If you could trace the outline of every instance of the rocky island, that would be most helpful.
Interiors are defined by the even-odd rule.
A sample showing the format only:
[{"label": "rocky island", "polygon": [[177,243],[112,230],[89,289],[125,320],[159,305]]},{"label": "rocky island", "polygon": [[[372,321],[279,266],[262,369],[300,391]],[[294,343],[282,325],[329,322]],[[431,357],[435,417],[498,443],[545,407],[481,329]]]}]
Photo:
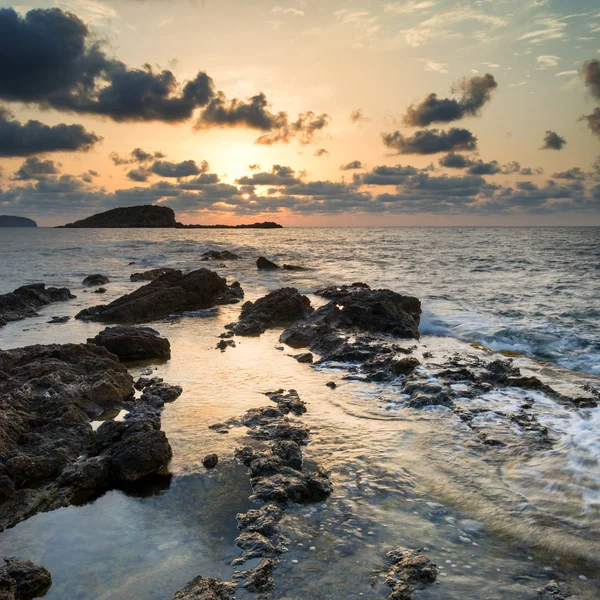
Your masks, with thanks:
[{"label": "rocky island", "polygon": [[25,217],[6,215],[0,215],[0,227],[37,227],[37,223],[33,220]]},{"label": "rocky island", "polygon": [[250,228],[267,229],[281,228],[281,225],[273,222],[267,222],[237,225],[185,225],[177,221],[173,209],[164,206],[150,205],[116,208],[61,226],[65,228],[185,228],[196,229],[200,228],[221,229],[246,229]]}]

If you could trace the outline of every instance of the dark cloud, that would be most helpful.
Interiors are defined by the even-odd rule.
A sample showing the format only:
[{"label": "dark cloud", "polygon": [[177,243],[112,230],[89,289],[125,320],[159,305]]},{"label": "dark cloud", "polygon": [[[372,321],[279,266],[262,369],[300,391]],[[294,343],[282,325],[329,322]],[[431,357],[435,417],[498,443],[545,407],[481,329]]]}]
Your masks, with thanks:
[{"label": "dark cloud", "polygon": [[457,128],[452,128],[447,131],[441,131],[437,129],[417,131],[412,137],[405,136],[398,131],[388,134],[383,134],[383,141],[386,146],[397,151],[398,154],[421,154],[425,155],[443,152],[448,152],[456,150],[471,151],[477,149],[477,139],[469,130]]},{"label": "dark cloud", "polygon": [[130,170],[127,173],[127,178],[133,181],[138,182],[146,182],[151,173],[148,169],[141,167]]},{"label": "dark cloud", "polygon": [[351,112],[350,117],[351,122],[355,123],[363,121],[368,120],[364,115],[362,111],[362,109],[356,109]]},{"label": "dark cloud", "polygon": [[587,121],[588,126],[593,133],[600,136],[600,108],[595,108],[591,114],[582,116],[581,120]]},{"label": "dark cloud", "polygon": [[586,178],[586,174],[580,167],[574,167],[562,172],[556,172],[551,176],[556,179],[573,180],[583,180]]},{"label": "dark cloud", "polygon": [[314,154],[315,157],[321,157],[326,155],[329,154],[329,151],[323,148],[316,150]]},{"label": "dark cloud", "polygon": [[179,163],[176,163],[168,161],[158,161],[154,162],[150,169],[151,172],[162,177],[173,178],[179,178],[192,176],[207,172],[209,167],[208,163],[204,160],[199,167],[194,160],[187,160]]},{"label": "dark cloud", "polygon": [[340,166],[340,170],[355,170],[362,169],[364,168],[362,162],[358,160],[356,160],[348,163],[344,165]]},{"label": "dark cloud", "polygon": [[529,167],[525,167],[520,169],[519,174],[525,176],[540,175],[544,173],[544,169],[540,167],[533,169]]},{"label": "dark cloud", "polygon": [[59,173],[59,164],[58,164],[51,160],[42,160],[37,157],[28,157],[22,164],[19,169],[15,172],[14,177],[15,180],[42,180]]},{"label": "dark cloud", "polygon": [[[89,132],[82,126],[77,124],[71,125],[61,124],[53,126],[49,126],[35,120],[30,120],[24,124],[14,119],[12,114],[0,106],[0,156],[9,157],[27,156],[49,152],[58,152],[87,151],[102,139],[93,132]],[[1,59],[0,64],[5,63],[4,59]]]},{"label": "dark cloud", "polygon": [[498,162],[499,161],[493,160],[489,162],[485,162],[481,160],[478,160],[471,165],[467,170],[467,173],[474,175],[493,175],[502,172],[502,168]]},{"label": "dark cloud", "polygon": [[409,105],[404,120],[406,125],[423,127],[435,123],[445,123],[462,119],[466,116],[473,116],[478,114],[480,110],[491,98],[492,91],[497,87],[497,83],[492,75],[488,73],[483,76],[476,76],[469,79],[463,79],[455,85],[452,92],[462,94],[458,100],[447,98],[440,99],[435,93],[429,94],[424,101],[417,105]]},{"label": "dark cloud", "polygon": [[[259,137],[256,141],[257,144],[266,145],[271,145],[280,142],[289,142],[292,138],[296,138],[304,145],[311,143],[316,135],[327,127],[332,119],[325,113],[318,115],[311,111],[299,115],[296,121],[288,122],[286,117],[283,123],[276,128],[270,133]],[[286,113],[278,113],[284,115]]]},{"label": "dark cloud", "polygon": [[440,166],[448,168],[457,169],[464,169],[473,164],[473,161],[463,155],[454,153],[450,153],[440,158],[439,162]]},{"label": "dark cloud", "polygon": [[88,170],[87,172],[81,175],[81,180],[87,183],[92,183],[94,178],[99,176],[99,173],[93,170]]},{"label": "dark cloud", "polygon": [[140,148],[135,148],[126,158],[122,157],[117,153],[113,152],[109,155],[114,164],[118,166],[137,163],[145,163],[154,160],[165,158],[165,155],[161,152],[148,153]]},{"label": "dark cloud", "polygon": [[295,172],[291,167],[278,165],[273,165],[272,169],[270,173],[265,172],[255,173],[251,176],[244,176],[237,179],[236,183],[244,185],[257,185],[280,186],[288,186],[298,184],[301,182],[301,178],[297,177]]},{"label": "dark cloud", "polygon": [[582,72],[584,76],[584,80],[593,97],[600,100],[600,60],[596,59],[592,59],[585,62],[582,68]]},{"label": "dark cloud", "polygon": [[359,182],[368,185],[397,185],[405,182],[409,177],[417,174],[421,170],[409,165],[406,166],[400,165],[394,166],[377,166],[368,173],[361,175],[355,175],[355,182]]},{"label": "dark cloud", "polygon": [[260,170],[261,166],[258,164],[251,164],[253,165],[249,165],[248,169],[251,171],[255,171]]},{"label": "dark cloud", "polygon": [[560,150],[567,144],[566,139],[558,135],[557,133],[550,130],[547,130],[544,137],[544,143],[541,149],[545,149]]}]

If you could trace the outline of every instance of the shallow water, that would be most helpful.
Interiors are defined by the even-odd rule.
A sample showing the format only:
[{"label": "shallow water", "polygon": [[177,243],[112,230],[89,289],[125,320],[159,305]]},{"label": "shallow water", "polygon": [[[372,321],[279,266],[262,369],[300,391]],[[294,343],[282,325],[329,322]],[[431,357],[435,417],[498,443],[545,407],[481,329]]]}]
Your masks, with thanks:
[{"label": "shallow water", "polygon": [[[448,409],[408,410],[395,386],[343,380],[346,371],[301,365],[280,350],[275,329],[258,338],[236,338],[237,347],[221,352],[214,349],[223,325],[237,318],[240,306],[228,306],[211,316],[181,317],[151,324],[172,341],[172,360],[156,366],[156,374],[185,388],[182,396],[164,409],[163,426],[173,447],[172,479],[135,492],[111,491],[90,504],[40,514],[0,534],[0,552],[39,562],[51,570],[54,583],[46,598],[80,600],[166,599],[196,575],[231,578],[230,561],[237,556],[235,514],[248,509],[250,488],[246,471],[233,461],[233,448],[249,444],[243,427],[223,436],[207,426],[269,403],[263,393],[278,388],[296,388],[309,407],[302,421],[311,427],[312,437],[304,456],[329,469],[336,490],[327,502],[290,508],[283,522],[288,549],[276,571],[275,598],[386,598],[389,592],[380,582],[385,551],[398,547],[428,547],[428,555],[442,568],[438,583],[416,593],[418,598],[533,598],[550,577],[566,577],[579,598],[596,598],[600,592],[600,482],[599,409],[578,410],[558,404],[541,393],[508,388],[468,402],[480,402],[486,407],[477,426],[500,429],[507,425],[500,417],[529,395],[541,422],[551,430],[553,448],[531,452],[514,431],[503,432],[515,439],[503,449],[485,447]],[[50,316],[73,315],[85,305],[108,301],[138,286],[128,281],[129,273],[159,266],[215,266],[199,262],[199,254],[208,248],[237,250],[248,258],[215,270],[241,282],[250,300],[281,285],[294,285],[308,292],[324,284],[360,280],[422,297],[430,323],[443,320],[448,334],[463,310],[489,320],[505,318],[506,327],[527,337],[534,326],[523,326],[524,318],[502,317],[493,296],[503,289],[505,309],[534,314],[536,305],[549,304],[553,293],[540,292],[533,301],[524,301],[544,280],[549,290],[561,276],[546,271],[525,288],[525,275],[504,265],[504,284],[488,275],[471,275],[480,287],[478,295],[461,275],[469,268],[456,258],[461,239],[492,239],[484,248],[503,247],[495,230],[287,230],[273,232],[41,230],[11,238],[0,230],[0,246],[7,261],[0,267],[3,292],[33,280],[71,287],[78,299],[44,308],[41,316],[0,328],[1,349],[34,343],[81,342],[103,326],[72,321],[64,325],[47,325]],[[588,358],[598,332],[597,317],[569,318],[559,315],[579,303],[598,308],[592,277],[582,281],[558,310],[556,297],[545,320],[579,340],[580,352],[562,353],[558,363],[577,362],[580,373],[525,358],[516,359],[521,367],[567,388],[588,383],[600,385]],[[598,230],[541,230],[535,241],[530,230],[507,230],[530,247],[541,249],[556,231],[554,246],[585,244],[589,252],[598,250]],[[426,349],[434,355],[422,368],[434,376],[436,361],[455,352],[488,355],[455,337],[426,334],[420,340],[417,357]],[[287,263],[315,266],[318,270],[306,273],[258,273],[252,263],[258,252]],[[107,273],[112,280],[104,297],[82,292],[81,279],[91,272]],[[219,466],[210,473],[201,466],[201,458],[212,451],[220,456]],[[484,341],[487,334],[473,322],[471,331],[460,328],[459,335]],[[447,262],[433,269],[436,245]],[[324,386],[331,379],[339,382],[336,391]],[[581,262],[579,274],[594,268]],[[37,249],[25,254],[36,238]],[[135,377],[143,365],[131,369]]]}]

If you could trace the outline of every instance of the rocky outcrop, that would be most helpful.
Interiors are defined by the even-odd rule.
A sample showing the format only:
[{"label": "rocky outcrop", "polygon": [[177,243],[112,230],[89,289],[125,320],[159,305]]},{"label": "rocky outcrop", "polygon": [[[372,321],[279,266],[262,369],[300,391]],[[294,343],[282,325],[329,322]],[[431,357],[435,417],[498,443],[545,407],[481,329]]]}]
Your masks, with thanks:
[{"label": "rocky outcrop", "polygon": [[[160,429],[160,409],[166,398],[172,400],[181,393],[182,389],[151,381],[139,400],[134,398],[133,380],[117,357],[102,347],[90,344],[67,344],[63,345],[35,346],[0,352],[0,529],[10,526],[38,512],[68,505],[76,496],[80,498],[97,490],[108,489],[162,470],[171,457],[171,450],[165,435]],[[123,421],[106,421],[95,432],[89,419],[102,415],[103,411],[124,408],[129,411]]]},{"label": "rocky outcrop", "polygon": [[351,287],[349,288],[332,288],[328,291],[322,290],[320,295],[334,297],[330,302],[316,310],[305,319],[296,323],[282,333],[279,340],[294,348],[308,347],[313,351],[320,353],[319,347],[328,337],[340,340],[340,332],[363,333],[386,333],[397,337],[418,339],[419,335],[418,330],[421,311],[420,301],[416,298],[399,294],[390,290],[372,290],[368,287]]},{"label": "rocky outcrop", "polygon": [[244,303],[238,322],[226,326],[238,335],[256,335],[264,332],[267,328],[285,325],[306,317],[313,312],[310,301],[306,296],[300,294],[296,288],[289,287],[276,290],[253,302]]},{"label": "rocky outcrop", "polygon": [[4,215],[0,215],[0,227],[37,227],[37,223],[33,220],[28,218],[17,216]]},{"label": "rocky outcrop", "polygon": [[0,295],[0,326],[4,325],[8,322],[21,320],[30,317],[37,316],[37,310],[52,303],[62,301],[70,300],[75,298],[67,288],[56,288],[52,287],[46,288],[44,284],[33,284],[18,288],[11,293]]},{"label": "rocky outcrop", "polygon": [[63,227],[70,228],[136,228],[177,227],[174,211],[168,207],[152,205],[145,205],[139,206],[117,208],[82,219],[66,225]]},{"label": "rocky outcrop", "polygon": [[391,588],[391,592],[389,596],[389,600],[413,600],[413,594],[414,588],[418,585],[427,585],[435,582],[438,572],[438,567],[419,550],[406,550],[398,549],[388,553],[387,558],[390,564],[385,583]]},{"label": "rocky outcrop", "polygon": [[156,330],[148,327],[138,327],[118,326],[104,329],[93,338],[87,339],[88,343],[104,347],[124,361],[133,361],[154,359],[167,360],[171,356],[169,340],[160,336]]},{"label": "rocky outcrop", "polygon": [[202,261],[215,260],[238,260],[242,258],[241,256],[231,252],[227,250],[219,251],[212,250],[202,253]]},{"label": "rocky outcrop", "polygon": [[102,274],[93,274],[85,277],[82,283],[85,287],[94,287],[101,286],[110,282],[110,279],[106,276]]},{"label": "rocky outcrop", "polygon": [[143,323],[186,311],[192,311],[237,302],[243,297],[243,291],[239,283],[235,282],[231,285],[227,285],[226,279],[207,269],[200,269],[184,275],[178,270],[164,275],[131,293],[117,299],[109,304],[96,306],[82,311],[76,315],[76,319],[118,323]]},{"label": "rocky outcrop", "polygon": [[153,281],[158,278],[166,274],[175,272],[177,269],[167,268],[159,268],[141,272],[134,273],[130,275],[130,281],[134,282],[143,281]]},{"label": "rocky outcrop", "polygon": [[4,565],[0,567],[0,599],[5,600],[30,600],[43,596],[52,585],[52,577],[48,570],[29,561],[21,560],[17,560],[13,558],[3,558]]},{"label": "rocky outcrop", "polygon": [[262,256],[257,259],[256,266],[257,264],[257,269],[262,270],[276,270],[280,269],[280,266]]},{"label": "rocky outcrop", "polygon": [[230,600],[230,595],[234,592],[236,585],[228,582],[223,582],[217,579],[198,576],[187,584],[187,585],[172,596],[171,600]]}]

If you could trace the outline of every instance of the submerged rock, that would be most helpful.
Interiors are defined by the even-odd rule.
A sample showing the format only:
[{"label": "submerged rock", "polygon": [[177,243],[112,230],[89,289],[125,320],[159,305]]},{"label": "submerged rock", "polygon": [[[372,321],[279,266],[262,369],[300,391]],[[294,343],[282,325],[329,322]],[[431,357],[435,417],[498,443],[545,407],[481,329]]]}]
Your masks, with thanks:
[{"label": "submerged rock", "polygon": [[52,584],[52,577],[48,570],[29,561],[21,560],[17,560],[13,558],[4,558],[4,565],[0,567],[0,597],[4,600],[31,600],[43,596]]},{"label": "submerged rock", "polygon": [[296,288],[289,287],[276,290],[253,302],[244,303],[238,322],[228,325],[228,328],[238,335],[254,335],[262,333],[268,328],[278,326],[285,325],[306,317],[313,311],[310,301],[307,297],[299,293]]},{"label": "submerged rock", "polygon": [[406,550],[398,549],[388,553],[387,558],[390,564],[386,579],[386,584],[392,588],[390,596],[390,600],[412,600],[414,587],[420,584],[430,584],[436,581],[438,569],[434,563],[418,550]]},{"label": "submerged rock", "polygon": [[167,360],[171,356],[169,340],[160,336],[159,332],[149,327],[138,327],[118,326],[105,328],[93,338],[87,339],[88,343],[104,347],[124,361],[132,361],[152,359]]},{"label": "submerged rock", "polygon": [[280,266],[262,256],[257,259],[256,265],[258,270],[277,270],[281,268]]},{"label": "submerged rock", "polygon": [[63,324],[69,321],[70,320],[70,316],[61,316],[63,317],[53,316],[50,321],[46,322],[49,324]]},{"label": "submerged rock", "polygon": [[227,250],[219,251],[212,250],[202,253],[203,260],[238,260],[242,258],[242,257],[238,255]]},{"label": "submerged rock", "polygon": [[170,268],[159,268],[153,269],[147,271],[134,273],[130,275],[130,281],[134,282],[143,281],[153,281],[158,278],[166,274],[176,272],[176,269]]},{"label": "submerged rock", "polygon": [[198,576],[187,584],[187,585],[172,596],[171,600],[229,600],[235,589],[235,584],[212,578],[207,578],[202,576]]},{"label": "submerged rock", "polygon": [[209,454],[203,458],[202,462],[205,468],[210,469],[215,468],[219,461],[219,459],[217,454]]},{"label": "submerged rock", "polygon": [[214,272],[206,269],[200,269],[184,275],[179,271],[170,272],[139,288],[133,292],[117,299],[106,305],[99,305],[82,311],[76,315],[77,319],[106,322],[127,323],[142,323],[166,317],[172,314],[209,308],[219,305],[237,302],[243,297],[243,290],[237,281],[228,286],[226,280]]},{"label": "submerged rock", "polygon": [[102,274],[93,274],[85,277],[82,283],[85,287],[95,287],[103,285],[109,283],[110,279],[106,276]]},{"label": "submerged rock", "polygon": [[75,298],[67,288],[56,288],[52,287],[46,288],[45,284],[33,284],[20,287],[10,293],[0,295],[0,327],[9,322],[21,320],[30,317],[37,316],[37,310],[42,307],[56,302],[69,300]]}]

